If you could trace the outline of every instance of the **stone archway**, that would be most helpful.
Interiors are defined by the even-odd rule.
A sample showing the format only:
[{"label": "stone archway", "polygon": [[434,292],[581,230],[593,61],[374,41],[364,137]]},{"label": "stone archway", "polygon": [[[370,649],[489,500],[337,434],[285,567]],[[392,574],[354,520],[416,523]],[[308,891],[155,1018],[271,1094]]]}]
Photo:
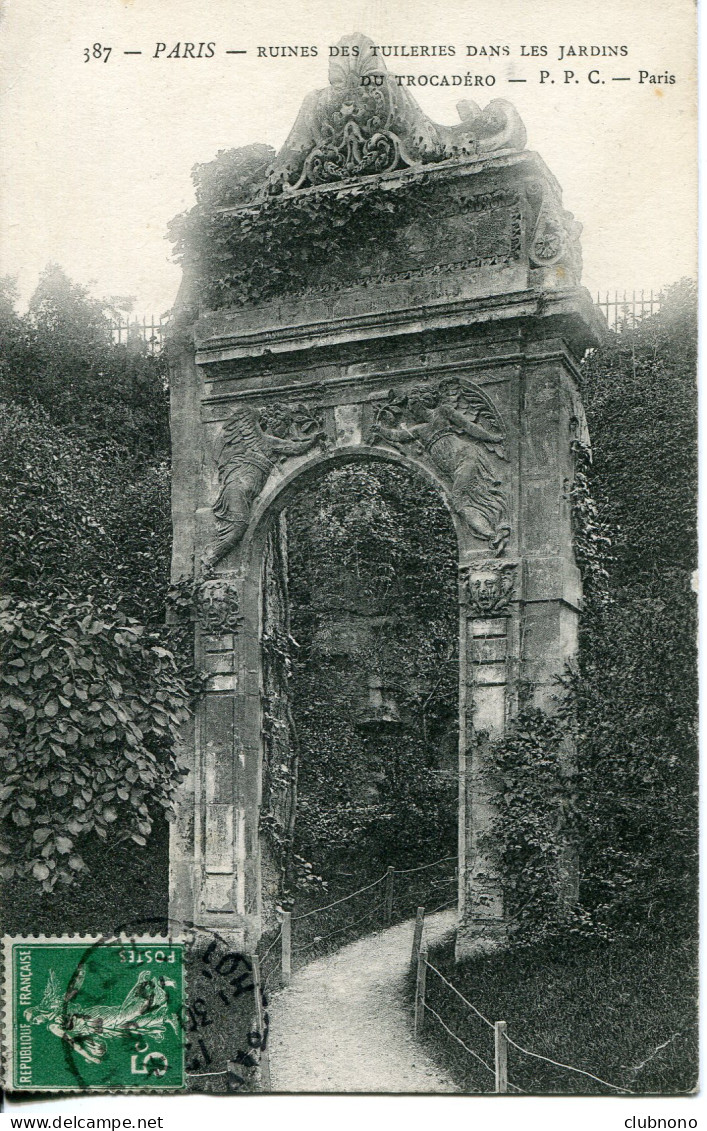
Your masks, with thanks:
[{"label": "stone archway", "polygon": [[[402,788],[414,801],[429,759],[438,771],[427,776],[426,812],[445,799],[440,815],[447,831],[442,852],[438,827],[429,856],[429,832],[407,838],[399,804],[370,828],[368,853],[380,850],[388,828],[388,850],[367,878],[371,880],[390,864],[400,867],[423,863],[451,853],[449,820],[457,826],[456,771],[458,692],[457,533],[444,488],[414,468],[406,457],[391,458],[386,451],[351,445],[313,454],[264,509],[243,550],[244,567],[254,580],[260,576],[259,619],[254,604],[247,667],[260,663],[260,710],[261,766],[260,846],[263,931],[275,929],[273,908],[291,888],[293,852],[303,853],[331,881],[332,847],[294,847],[303,791],[311,834],[312,795],[338,827],[337,797],[345,794],[366,824],[378,806],[389,803],[391,782],[399,773],[400,751],[405,749],[406,781]],[[347,872],[371,866],[358,835],[356,850],[336,863]],[[442,716],[445,720],[446,760],[426,736],[430,721],[439,738]],[[361,497],[353,482],[372,498],[376,516],[369,530]],[[344,534],[347,506],[353,509],[356,535]],[[386,552],[389,537],[395,537],[394,572]],[[426,517],[423,527],[416,521],[413,502]],[[435,716],[443,702],[435,693],[443,683],[444,715]],[[392,476],[377,477],[375,468],[392,469]],[[337,514],[333,532],[323,515]],[[409,564],[417,584],[405,583]],[[320,788],[326,774],[331,791]],[[401,835],[408,847],[401,857]],[[371,558],[371,539],[379,549]],[[427,552],[438,566],[429,568]],[[454,677],[447,663],[454,656]],[[411,552],[400,557],[401,544]]]},{"label": "stone archway", "polygon": [[[453,514],[459,542],[460,690],[459,955],[496,943],[506,932],[502,891],[484,835],[493,819],[493,785],[477,733],[499,737],[516,709],[519,682],[533,684],[537,704],[551,706],[556,680],[574,651],[581,586],[572,551],[569,494],[573,476],[572,443],[583,415],[576,383],[576,363],[595,338],[592,299],[579,285],[578,225],[562,210],[558,186],[538,156],[524,150],[524,132],[514,109],[497,99],[491,116],[469,109],[460,126],[449,129],[432,124],[377,64],[389,112],[384,146],[365,136],[370,94],[360,80],[367,67],[365,51],[345,73],[333,66],[329,87],[308,101],[270,174],[270,185],[285,186],[284,207],[300,193],[347,192],[353,184],[393,197],[421,184],[436,208],[428,224],[419,210],[410,224],[403,218],[376,248],[363,248],[342,279],[326,274],[277,299],[199,311],[187,284],[182,295],[180,348],[173,350],[172,387],[174,575],[200,578],[204,595],[196,636],[197,661],[209,671],[208,692],[181,754],[191,767],[171,840],[171,915],[227,931],[236,946],[254,948],[264,922],[259,873],[260,725],[259,643],[260,565],[267,520],[295,488],[326,465],[353,459],[387,459],[407,464],[436,485]],[[357,161],[342,142],[340,165],[322,160],[322,138],[350,104],[364,138]],[[427,135],[426,153],[415,156],[409,145]]]}]

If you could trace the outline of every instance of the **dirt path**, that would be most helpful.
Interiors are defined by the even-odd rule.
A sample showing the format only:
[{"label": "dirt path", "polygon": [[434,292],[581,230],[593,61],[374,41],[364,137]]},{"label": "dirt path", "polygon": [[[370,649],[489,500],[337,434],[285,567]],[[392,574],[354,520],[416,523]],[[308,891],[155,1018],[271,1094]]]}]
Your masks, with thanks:
[{"label": "dirt path", "polygon": [[[306,966],[293,976],[292,985],[274,996],[270,1006],[270,1051],[272,1091],[280,1092],[453,1092],[457,1090],[451,1080],[430,1060],[413,1038],[409,1017],[403,1004],[403,982],[410,958],[414,922],[410,921],[368,936]],[[455,911],[434,914],[426,922],[427,941],[434,942],[454,928]]]}]

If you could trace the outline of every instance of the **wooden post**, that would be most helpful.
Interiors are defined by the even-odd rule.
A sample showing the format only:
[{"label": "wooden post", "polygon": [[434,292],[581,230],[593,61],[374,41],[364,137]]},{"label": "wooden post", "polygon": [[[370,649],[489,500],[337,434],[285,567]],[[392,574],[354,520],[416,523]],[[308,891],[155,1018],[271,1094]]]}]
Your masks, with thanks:
[{"label": "wooden post", "polygon": [[425,910],[424,906],[419,906],[417,910],[414,930],[412,951],[411,960],[411,965],[414,970],[417,967],[418,957],[422,940],[424,924],[424,918]]},{"label": "wooden post", "polygon": [[291,962],[291,911],[283,912],[281,936],[282,948],[282,978],[285,986],[289,985],[291,980],[292,967]]},{"label": "wooden post", "polygon": [[424,1018],[426,983],[427,953],[427,947],[426,943],[422,942],[418,954],[416,985],[414,1017],[414,1033],[415,1037],[419,1036],[422,1030],[424,1023]]},{"label": "wooden post", "polygon": [[508,1089],[507,1060],[507,1053],[508,1047],[506,1037],[506,1031],[507,1025],[505,1021],[497,1021],[494,1026],[495,1048],[495,1089],[496,1093],[507,1093]]},{"label": "wooden post", "polygon": [[387,870],[386,877],[384,916],[384,920],[387,925],[391,923],[393,908],[394,880],[394,868],[390,865]]},{"label": "wooden post", "polygon": [[268,1035],[266,1031],[265,1016],[263,1007],[260,963],[258,955],[251,956],[254,991],[256,1026],[257,1031],[260,1035],[260,1064],[261,1082],[263,1090],[268,1093],[271,1089],[269,1057],[269,1051],[267,1045],[267,1039]]}]

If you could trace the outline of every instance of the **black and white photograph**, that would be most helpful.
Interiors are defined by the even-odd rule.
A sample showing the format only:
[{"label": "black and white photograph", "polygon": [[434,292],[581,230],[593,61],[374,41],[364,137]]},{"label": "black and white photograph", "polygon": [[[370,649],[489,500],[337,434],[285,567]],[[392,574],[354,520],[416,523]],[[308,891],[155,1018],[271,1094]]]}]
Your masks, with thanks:
[{"label": "black and white photograph", "polygon": [[[0,883],[2,1088],[11,1126],[182,1128],[188,1120],[293,1119],[273,1097],[340,1097],[385,1097],[407,1113],[411,1097],[431,1097],[426,1117],[517,1128],[529,1097],[547,1097],[530,1125],[567,1127],[698,1128],[697,205],[697,13],[691,0],[615,4],[319,0],[279,5],[181,0],[4,0],[0,9]],[[343,1121],[365,1118],[362,1108],[338,1106]]]}]

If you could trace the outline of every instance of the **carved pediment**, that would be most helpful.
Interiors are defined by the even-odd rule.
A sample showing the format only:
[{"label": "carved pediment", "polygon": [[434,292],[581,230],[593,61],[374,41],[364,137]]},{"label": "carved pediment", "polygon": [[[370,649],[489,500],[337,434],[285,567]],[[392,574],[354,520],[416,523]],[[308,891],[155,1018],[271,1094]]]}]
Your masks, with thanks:
[{"label": "carved pediment", "polygon": [[425,115],[405,85],[388,72],[383,59],[373,51],[373,41],[359,34],[342,38],[338,46],[349,53],[331,58],[329,68],[329,86],[306,97],[291,133],[277,156],[268,178],[268,193],[356,179],[366,175],[376,174],[500,150],[525,148],[526,130],[514,107],[502,98],[491,101],[483,111],[469,99],[457,103],[461,123],[448,127],[435,123]]}]

